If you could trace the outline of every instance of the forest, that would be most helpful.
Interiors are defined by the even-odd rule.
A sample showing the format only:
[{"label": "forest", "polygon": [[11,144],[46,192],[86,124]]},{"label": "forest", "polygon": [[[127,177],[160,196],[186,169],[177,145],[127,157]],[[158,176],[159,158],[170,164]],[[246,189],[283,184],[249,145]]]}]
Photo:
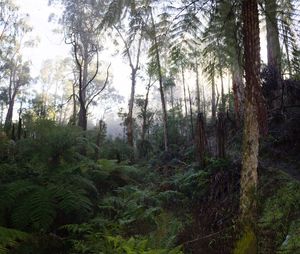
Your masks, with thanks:
[{"label": "forest", "polygon": [[[54,34],[61,37],[66,50],[61,56],[50,59],[34,53],[39,46],[39,39],[31,36],[35,29],[30,20],[32,14],[24,12],[20,6],[23,0],[0,0],[0,254],[231,254],[300,254],[300,13],[300,2],[296,0],[50,0],[25,0],[33,5],[43,2],[49,13],[40,13],[54,29],[39,31],[49,38]],[[38,70],[34,63],[38,56],[41,62]]]}]

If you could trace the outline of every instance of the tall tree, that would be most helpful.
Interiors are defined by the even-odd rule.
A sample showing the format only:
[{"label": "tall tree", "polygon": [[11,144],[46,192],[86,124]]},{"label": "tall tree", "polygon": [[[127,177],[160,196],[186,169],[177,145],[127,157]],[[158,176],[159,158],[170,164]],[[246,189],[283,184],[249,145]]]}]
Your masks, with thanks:
[{"label": "tall tree", "polygon": [[22,87],[23,87],[29,83],[31,79],[29,63],[27,62],[23,63],[21,58],[19,56],[17,59],[13,59],[10,64],[9,67],[9,78],[7,90],[7,96],[8,102],[7,100],[8,107],[6,116],[5,121],[5,128],[7,131],[11,129],[12,121],[14,106],[16,98],[20,91]]},{"label": "tall tree", "polygon": [[65,28],[65,36],[66,42],[72,45],[73,50],[72,52],[74,59],[77,72],[76,75],[78,91],[76,96],[79,103],[79,107],[78,124],[83,130],[87,130],[87,116],[89,107],[105,88],[108,82],[109,74],[109,65],[106,72],[106,78],[101,82],[96,82],[96,79],[99,73],[100,64],[99,57],[99,52],[101,48],[99,35],[100,35],[99,25],[102,21],[101,10],[101,1],[97,2],[93,1],[89,2],[81,0],[72,1],[72,0],[63,1],[65,9],[63,16],[63,24]]},{"label": "tall tree", "polygon": [[240,200],[240,207],[241,219],[245,226],[244,231],[244,237],[250,235],[250,240],[247,244],[245,253],[256,253],[256,237],[254,227],[255,229],[256,215],[256,204],[255,197],[258,181],[257,167],[258,165],[259,131],[259,122],[262,125],[265,116],[262,100],[262,96],[260,84],[260,47],[258,5],[257,0],[243,0],[242,5],[242,13],[243,27],[244,43],[245,53],[244,51],[245,67],[246,90],[243,141],[243,152],[241,176],[240,185],[241,189]]},{"label": "tall tree", "polygon": [[140,61],[142,41],[144,37],[144,22],[141,22],[139,16],[142,13],[136,14],[137,10],[136,8],[132,9],[131,19],[129,23],[130,28],[126,33],[130,35],[126,39],[121,31],[122,27],[114,26],[118,33],[124,45],[126,55],[128,59],[129,64],[131,71],[131,90],[130,97],[128,105],[128,112],[126,120],[127,128],[127,140],[128,144],[132,147],[134,146],[133,119],[133,113],[135,94],[136,86],[136,82],[138,71],[140,68]]},{"label": "tall tree", "polygon": [[272,88],[273,94],[272,103],[271,108],[282,108],[282,104],[281,95],[283,87],[282,79],[281,75],[281,50],[279,38],[278,19],[278,8],[276,0],[265,0],[265,13],[266,19],[267,41],[267,50],[268,66],[273,76],[274,83]]},{"label": "tall tree", "polygon": [[169,151],[168,130],[168,123],[167,108],[164,91],[163,76],[161,63],[160,50],[160,46],[162,42],[162,37],[164,37],[164,33],[160,34],[160,39],[157,29],[157,25],[154,19],[152,7],[150,11],[151,19],[151,28],[150,26],[151,32],[149,34],[152,41],[152,45],[150,49],[150,53],[153,57],[153,62],[155,63],[156,67],[156,74],[158,78],[159,84],[159,88],[161,100],[162,109],[163,115],[164,143],[164,147],[165,151]]}]

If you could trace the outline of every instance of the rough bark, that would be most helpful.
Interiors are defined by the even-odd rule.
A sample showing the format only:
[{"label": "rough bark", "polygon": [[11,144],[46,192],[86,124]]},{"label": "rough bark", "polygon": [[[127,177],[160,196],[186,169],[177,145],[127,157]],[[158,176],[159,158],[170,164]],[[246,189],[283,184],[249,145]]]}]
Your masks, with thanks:
[{"label": "rough bark", "polygon": [[244,94],[244,87],[242,75],[241,70],[234,68],[232,72],[232,83],[233,91],[234,105],[235,119],[237,127],[240,127],[243,114],[243,110]]},{"label": "rough bark", "polygon": [[[246,91],[245,106],[244,123],[242,165],[240,185],[240,218],[243,225],[243,236],[241,241],[236,245],[238,246],[249,233],[253,236],[244,248],[247,251],[243,253],[256,253],[256,239],[255,233],[256,215],[256,201],[255,196],[257,187],[258,179],[257,169],[258,163],[259,133],[258,117],[259,109],[258,101],[256,96],[260,96],[260,81],[259,77],[260,71],[260,49],[259,24],[257,0],[243,0],[242,7],[243,32],[244,38],[244,43],[245,53],[244,51],[245,65]],[[239,253],[236,249],[235,253]],[[255,252],[250,252],[254,250]]]},{"label": "rough bark", "polygon": [[244,38],[245,54],[244,52],[245,62],[246,86],[246,93],[243,142],[243,156],[241,178],[241,194],[240,205],[242,217],[249,215],[253,220],[255,217],[255,212],[254,198],[250,193],[251,191],[255,191],[257,184],[257,174],[259,138],[258,113],[258,103],[256,97],[260,91],[260,80],[259,76],[260,72],[260,50],[259,27],[257,0],[244,0],[243,3],[242,15],[244,24],[243,28]]},{"label": "rough bark", "polygon": [[5,122],[4,127],[5,125],[5,130],[9,131],[11,129],[12,125],[13,110],[14,106],[14,99],[13,99],[11,100],[10,101],[8,107],[7,113],[6,115]]}]

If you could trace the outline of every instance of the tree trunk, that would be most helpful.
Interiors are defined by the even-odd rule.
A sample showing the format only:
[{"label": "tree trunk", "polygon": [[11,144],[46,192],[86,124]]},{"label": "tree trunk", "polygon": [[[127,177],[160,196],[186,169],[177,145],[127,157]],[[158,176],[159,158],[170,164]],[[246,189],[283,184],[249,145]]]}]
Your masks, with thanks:
[{"label": "tree trunk", "polygon": [[201,111],[200,104],[200,93],[199,78],[198,62],[198,60],[196,57],[195,75],[196,73],[196,90],[197,96],[196,94],[197,106],[197,112],[199,113]]},{"label": "tree trunk", "polygon": [[86,94],[88,75],[88,59],[87,50],[85,47],[84,54],[84,59],[83,64],[82,77],[79,94],[79,101],[80,105],[79,114],[78,124],[83,130],[87,130],[87,117],[86,98]]},{"label": "tree trunk", "polygon": [[196,139],[196,160],[201,168],[204,168],[205,164],[205,137],[204,120],[203,113],[198,113],[197,117],[196,134],[195,141]]},{"label": "tree trunk", "polygon": [[129,109],[127,119],[127,140],[128,144],[132,147],[134,146],[133,137],[133,114],[134,98],[135,94],[136,78],[136,70],[134,69],[132,69],[131,76],[131,93],[129,103]]},{"label": "tree trunk", "polygon": [[5,121],[4,127],[5,125],[5,130],[9,132],[12,126],[13,108],[14,110],[14,99],[15,101],[14,96],[10,101],[8,107],[8,108],[6,116]]},{"label": "tree trunk", "polygon": [[161,100],[163,114],[163,118],[164,136],[164,146],[166,153],[168,150],[168,125],[167,112],[165,99],[163,87],[163,80],[161,66],[159,52],[158,44],[155,26],[153,15],[152,11],[151,10],[151,15],[152,23],[154,30],[154,34],[155,52],[156,62],[158,71],[159,83],[159,88],[160,92]]},{"label": "tree trunk", "polygon": [[244,87],[242,75],[240,70],[236,68],[233,68],[232,73],[232,83],[233,91],[234,105],[235,119],[237,127],[240,127],[241,125],[241,120],[243,115]]},{"label": "tree trunk", "polygon": [[216,119],[216,96],[215,85],[214,72],[213,70],[212,83],[212,98],[211,102],[212,112],[212,122],[215,123]]},{"label": "tree trunk", "polygon": [[191,93],[188,85],[189,104],[190,112],[190,116],[191,132],[191,139],[193,140],[194,135],[194,131],[193,116],[193,111],[192,106]]},{"label": "tree trunk", "polygon": [[142,143],[144,143],[147,130],[149,127],[147,123],[147,113],[149,97],[149,94],[151,86],[149,82],[149,85],[147,87],[147,91],[146,93],[144,106],[143,111],[143,115],[142,130],[141,137]]},{"label": "tree trunk", "polygon": [[271,70],[273,75],[276,82],[272,91],[272,102],[271,107],[274,109],[281,109],[283,105],[282,104],[281,95],[282,91],[282,87],[281,66],[281,51],[279,39],[279,33],[277,19],[277,5],[276,0],[265,0],[266,23],[267,37],[267,51],[268,65]]},{"label": "tree trunk", "polygon": [[225,157],[225,141],[226,137],[225,116],[224,112],[220,112],[218,113],[217,130],[217,134],[218,152],[218,157],[222,159],[226,158]]},{"label": "tree trunk", "polygon": [[[244,40],[244,48],[246,84],[245,112],[244,117],[243,150],[242,165],[240,185],[240,217],[243,227],[243,234],[242,239],[238,242],[236,252],[234,253],[239,253],[238,248],[244,248],[244,253],[252,254],[257,252],[257,243],[255,231],[256,217],[256,203],[255,196],[257,187],[258,179],[257,169],[258,163],[259,133],[258,118],[258,109],[259,111],[258,101],[256,97],[261,95],[260,84],[260,49],[259,24],[257,0],[243,0],[242,7],[243,30]],[[243,241],[247,236],[246,246],[241,246]],[[251,236],[249,240],[249,235]]]}]

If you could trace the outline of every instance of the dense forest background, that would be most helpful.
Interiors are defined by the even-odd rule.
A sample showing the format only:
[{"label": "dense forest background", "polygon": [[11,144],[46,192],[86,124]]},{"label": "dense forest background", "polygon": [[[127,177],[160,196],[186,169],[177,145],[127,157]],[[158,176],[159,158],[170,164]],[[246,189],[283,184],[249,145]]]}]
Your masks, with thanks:
[{"label": "dense forest background", "polygon": [[[300,3],[295,0],[183,0],[179,1],[133,0],[50,0],[48,4],[56,8],[57,12],[48,14],[49,20],[63,37],[70,50],[63,58],[54,60],[45,59],[37,76],[33,75],[32,62],[24,57],[24,52],[36,48],[39,40],[31,38],[30,15],[24,14],[13,0],[0,0],[0,253],[102,253],[106,254],[253,253],[300,253],[300,29]],[[123,75],[124,71],[112,71],[115,57],[121,57],[127,66],[128,75],[117,80],[129,78],[128,97],[121,93],[124,84],[115,84],[114,77]],[[121,124],[118,131],[108,132],[110,115],[115,115]],[[261,55],[266,55],[266,61],[261,60]]]}]

